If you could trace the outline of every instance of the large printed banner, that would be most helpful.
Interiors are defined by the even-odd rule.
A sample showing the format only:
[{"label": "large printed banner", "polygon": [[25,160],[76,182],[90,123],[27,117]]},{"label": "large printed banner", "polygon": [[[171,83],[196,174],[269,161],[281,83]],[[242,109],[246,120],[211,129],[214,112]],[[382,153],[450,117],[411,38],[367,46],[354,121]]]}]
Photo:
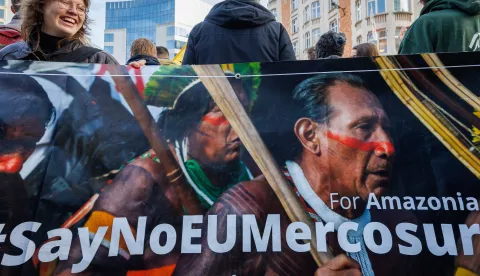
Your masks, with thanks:
[{"label": "large printed banner", "polygon": [[0,275],[360,275],[480,275],[480,117],[480,57],[479,53],[463,53],[272,63],[229,64],[210,66],[173,66],[133,68],[101,65],[12,61],[0,65]]}]

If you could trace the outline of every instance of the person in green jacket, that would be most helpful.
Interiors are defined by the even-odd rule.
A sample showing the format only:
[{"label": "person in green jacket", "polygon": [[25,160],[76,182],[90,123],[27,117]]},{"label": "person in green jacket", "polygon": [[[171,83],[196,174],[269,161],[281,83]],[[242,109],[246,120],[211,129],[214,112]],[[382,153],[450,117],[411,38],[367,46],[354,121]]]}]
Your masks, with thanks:
[{"label": "person in green jacket", "polygon": [[453,52],[480,51],[480,1],[476,0],[420,0],[424,5],[419,17],[411,26],[407,32],[399,48],[399,54],[435,53],[442,52]]}]

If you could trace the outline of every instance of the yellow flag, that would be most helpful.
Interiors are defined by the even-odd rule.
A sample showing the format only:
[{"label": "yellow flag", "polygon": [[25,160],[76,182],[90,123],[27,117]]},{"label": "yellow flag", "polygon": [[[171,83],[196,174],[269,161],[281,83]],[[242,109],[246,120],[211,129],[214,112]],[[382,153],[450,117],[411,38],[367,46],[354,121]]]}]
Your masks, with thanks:
[{"label": "yellow flag", "polygon": [[187,45],[186,43],[183,48],[180,51],[173,59],[172,61],[176,63],[181,65],[186,49]]}]

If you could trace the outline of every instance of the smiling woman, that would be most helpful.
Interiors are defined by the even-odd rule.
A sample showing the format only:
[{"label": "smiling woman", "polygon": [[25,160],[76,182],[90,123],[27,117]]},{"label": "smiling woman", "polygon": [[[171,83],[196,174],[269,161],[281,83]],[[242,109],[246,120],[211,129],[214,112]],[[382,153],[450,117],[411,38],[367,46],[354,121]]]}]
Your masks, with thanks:
[{"label": "smiling woman", "polygon": [[21,11],[21,15],[23,20],[21,28],[22,35],[24,42],[16,43],[4,48],[0,53],[0,60],[29,60],[94,63],[113,64],[119,63],[109,54],[99,49],[89,46],[89,42],[86,36],[88,32],[90,21],[88,17],[88,10],[90,6],[90,0],[26,0],[22,2]]}]

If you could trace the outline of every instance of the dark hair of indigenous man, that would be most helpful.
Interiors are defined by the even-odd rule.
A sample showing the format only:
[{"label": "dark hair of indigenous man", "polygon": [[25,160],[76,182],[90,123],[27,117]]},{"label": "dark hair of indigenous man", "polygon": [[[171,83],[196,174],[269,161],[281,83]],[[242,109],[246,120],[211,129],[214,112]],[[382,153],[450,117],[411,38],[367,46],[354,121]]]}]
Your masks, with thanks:
[{"label": "dark hair of indigenous man", "polygon": [[170,55],[168,49],[166,47],[160,46],[156,46],[156,55],[159,60],[168,60],[170,59]]},{"label": "dark hair of indigenous man", "polygon": [[[355,75],[345,74],[319,74],[300,83],[290,96],[282,96],[279,100],[271,98],[267,105],[259,107],[266,116],[254,118],[255,124],[268,148],[280,166],[285,168],[285,176],[310,216],[317,222],[334,222],[335,231],[342,222],[355,221],[361,230],[369,221],[380,221],[390,229],[395,228],[399,221],[412,219],[410,214],[404,215],[377,212],[365,208],[369,194],[382,195],[387,191],[394,153],[394,149],[388,132],[389,120],[377,97],[368,89],[362,79]],[[319,269],[308,252],[295,252],[287,246],[285,232],[290,222],[277,197],[262,176],[253,180],[238,184],[222,195],[206,215],[217,215],[219,221],[224,221],[228,215],[254,214],[260,229],[265,226],[267,214],[280,214],[280,232],[281,252],[272,252],[272,246],[268,246],[267,252],[254,251],[246,253],[242,251],[242,237],[237,234],[235,246],[228,253],[216,254],[208,247],[202,247],[202,254],[184,254],[178,263],[176,273],[183,276],[192,270],[199,275],[263,275],[267,274],[288,275],[382,275],[414,275],[419,272],[415,266],[418,258],[409,258],[394,250],[384,255],[372,254],[366,248],[362,237],[357,241],[361,246],[361,251],[347,255],[340,246],[334,231],[316,238],[320,240],[326,240],[336,257]],[[330,193],[351,198],[355,196],[359,198],[356,208],[343,209],[339,204],[330,201]],[[216,236],[223,237],[229,232],[227,226],[222,226]],[[350,244],[354,238],[355,233],[346,232]],[[236,229],[242,229],[242,219],[237,219]],[[205,217],[202,231],[207,231]],[[200,244],[206,244],[206,234]],[[392,243],[398,244],[396,237]]]},{"label": "dark hair of indigenous man", "polygon": [[156,57],[156,48],[154,43],[148,39],[144,38],[138,38],[132,42],[130,50],[130,58],[127,62],[127,65],[133,62],[141,60],[145,60],[146,61],[145,65],[161,65]]},{"label": "dark hair of indigenous man", "polygon": [[[245,165],[240,161],[241,145],[240,139],[213,100],[201,81],[195,79],[178,94],[172,107],[163,111],[156,122],[162,130],[171,150],[175,155],[191,189],[205,212],[211,207],[220,195],[237,183],[251,179],[251,175]],[[163,223],[172,224],[179,234],[182,230],[182,215],[188,214],[185,207],[188,203],[179,201],[178,186],[173,186],[168,182],[166,172],[153,151],[149,150],[123,167],[113,181],[100,195],[90,217],[85,224],[93,234],[100,226],[112,226],[103,224],[117,217],[126,217],[131,228],[136,230],[139,216],[148,216],[146,233],[151,233],[153,227]],[[166,255],[153,254],[147,243],[143,256],[131,256],[124,244],[120,245],[123,255],[115,257],[108,257],[109,238],[105,238],[94,259],[85,272],[92,273],[100,273],[108,271],[109,275],[123,275],[130,270],[147,271],[155,275],[169,275],[173,272],[180,254],[180,240],[174,250]],[[70,252],[69,260],[60,264],[56,272],[69,275],[71,265],[77,263],[83,257],[78,243]],[[234,78],[228,78],[243,105],[248,106],[250,97],[249,92],[243,89],[242,83]]]},{"label": "dark hair of indigenous man", "polygon": [[[1,233],[9,234],[15,226],[31,219],[28,215],[29,205],[27,191],[20,174],[23,165],[35,149],[37,142],[44,136],[45,129],[54,116],[55,110],[44,89],[33,79],[27,76],[8,74],[9,71],[1,70],[0,75],[0,223],[6,223]],[[1,245],[0,253],[12,253],[10,243]],[[8,276],[7,270],[16,269],[0,266],[0,274]]]}]

